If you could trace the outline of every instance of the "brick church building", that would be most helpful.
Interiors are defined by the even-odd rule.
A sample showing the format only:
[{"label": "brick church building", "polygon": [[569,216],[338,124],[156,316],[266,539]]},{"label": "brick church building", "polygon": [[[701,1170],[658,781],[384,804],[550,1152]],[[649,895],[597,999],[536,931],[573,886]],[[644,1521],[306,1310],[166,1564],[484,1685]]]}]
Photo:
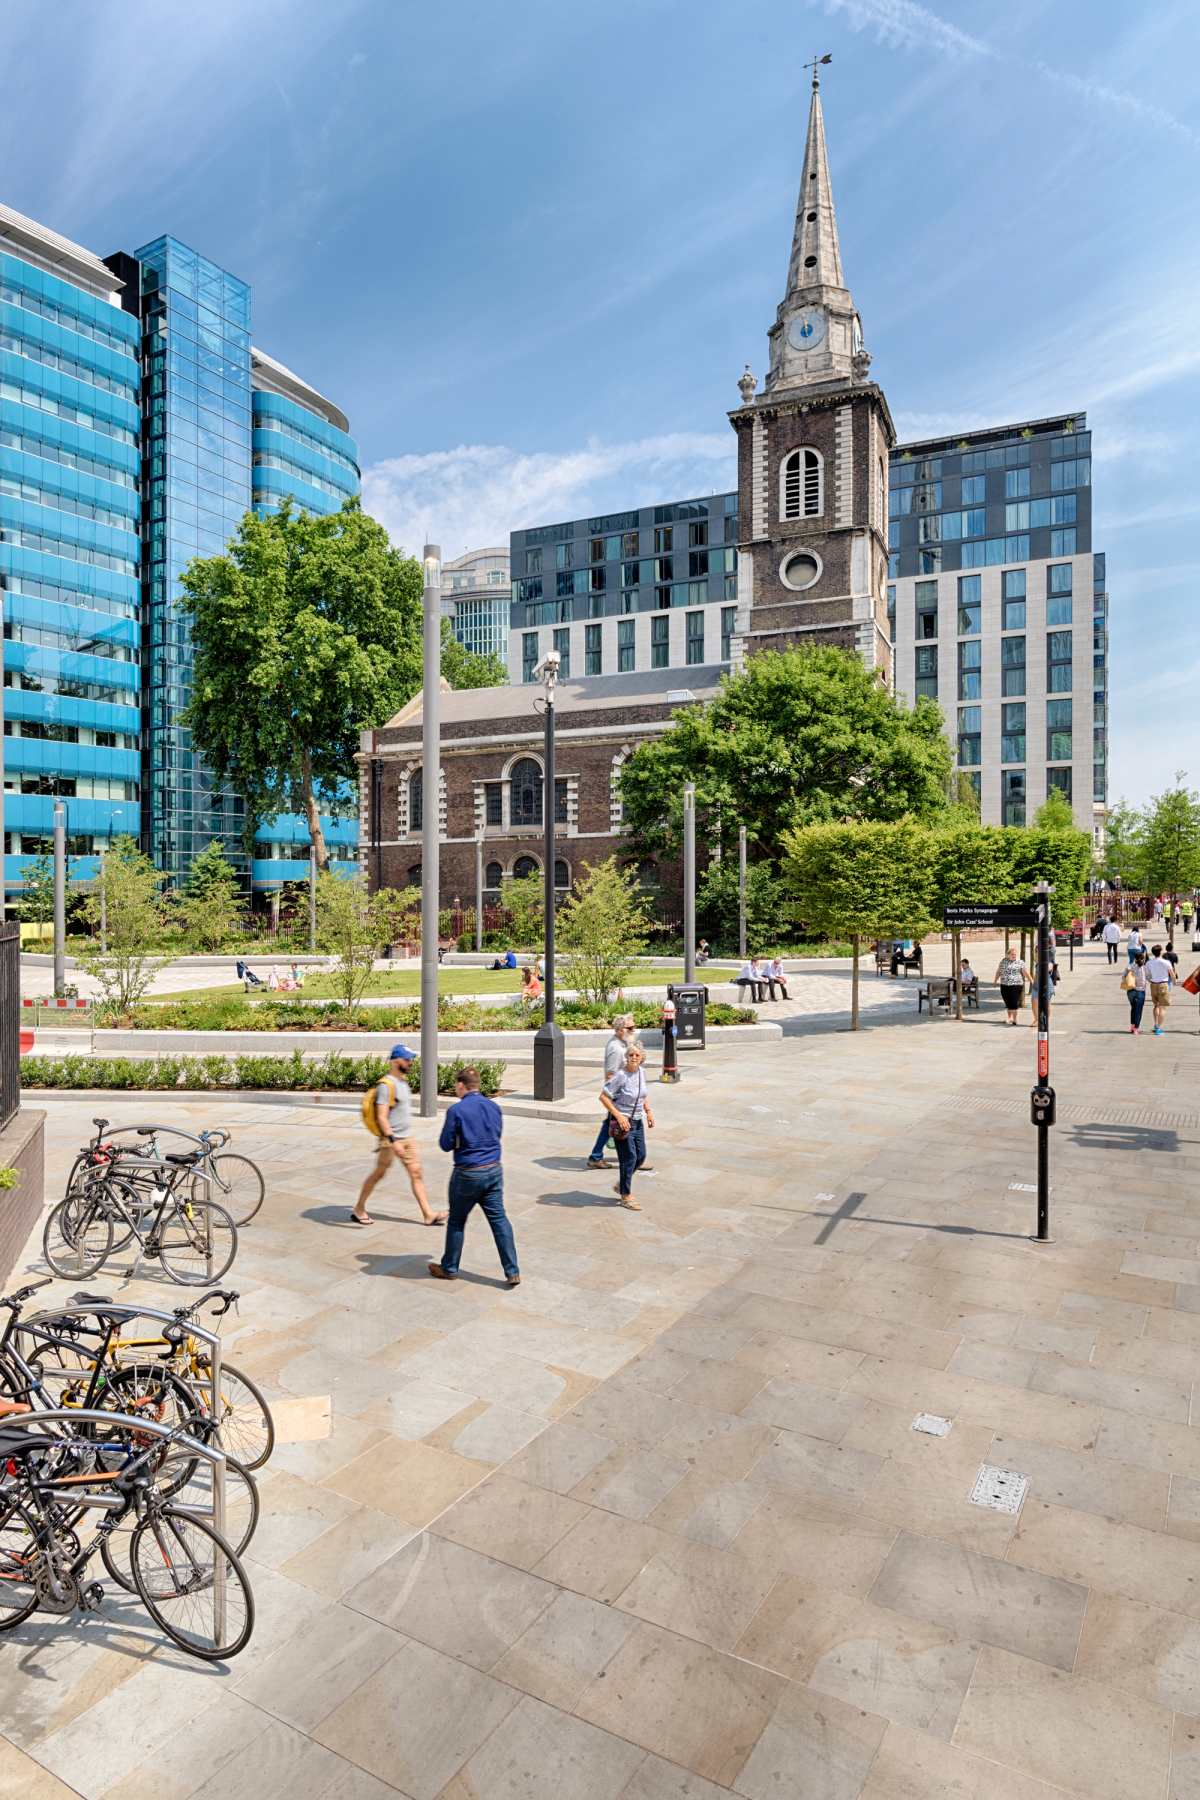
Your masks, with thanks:
[{"label": "brick church building", "polygon": [[[759,651],[819,643],[844,647],[889,680],[891,651],[887,614],[888,456],[896,438],[885,396],[871,379],[859,317],[843,275],[816,70],[786,291],[768,335],[769,361],[761,392],[748,366],[739,383],[743,403],[729,415],[738,440],[738,591],[732,667]],[[499,901],[502,881],[542,869],[543,797],[541,687],[524,684],[442,694],[439,827],[442,905],[475,900],[477,840],[482,838],[485,903]],[[583,870],[623,847],[619,770],[638,744],[666,730],[679,708],[713,699],[725,670],[716,664],[566,680],[557,691],[556,889],[566,893]],[[405,887],[420,880],[422,817],[421,697],[417,695],[384,727],[363,733],[360,752],[360,840],[371,886]],[[677,886],[677,871],[648,865],[640,871],[647,888]]]}]

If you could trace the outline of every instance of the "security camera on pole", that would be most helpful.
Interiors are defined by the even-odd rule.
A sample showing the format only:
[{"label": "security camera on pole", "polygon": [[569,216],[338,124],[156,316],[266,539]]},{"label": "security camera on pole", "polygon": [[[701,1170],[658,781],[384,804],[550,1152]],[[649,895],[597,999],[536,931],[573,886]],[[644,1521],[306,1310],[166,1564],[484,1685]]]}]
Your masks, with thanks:
[{"label": "security camera on pole", "polygon": [[534,1096],[536,1100],[559,1101],[565,1094],[565,1040],[555,1018],[555,742],[555,692],[561,659],[558,651],[550,651],[535,668],[534,674],[544,687],[544,770],[543,793],[544,847],[544,1022],[534,1037]]}]

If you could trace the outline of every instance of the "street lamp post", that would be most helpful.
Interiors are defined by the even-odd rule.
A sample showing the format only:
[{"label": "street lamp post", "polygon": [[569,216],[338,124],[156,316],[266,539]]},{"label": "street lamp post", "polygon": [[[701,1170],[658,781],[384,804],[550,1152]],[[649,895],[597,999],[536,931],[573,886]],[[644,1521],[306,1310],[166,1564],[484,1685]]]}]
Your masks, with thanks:
[{"label": "street lamp post", "polygon": [[538,1100],[559,1101],[565,1094],[565,1043],[562,1031],[555,1019],[555,741],[555,712],[554,695],[560,660],[558,653],[551,650],[534,671],[544,685],[544,771],[543,794],[544,844],[544,1022],[534,1037],[534,1097]]},{"label": "street lamp post", "polygon": [[747,920],[746,897],[747,865],[747,833],[745,825],[739,828],[738,893],[738,929],[739,957],[744,960],[747,955]]},{"label": "street lamp post", "polygon": [[483,861],[484,839],[482,831],[476,835],[475,849],[475,949],[478,954],[483,949]]},{"label": "street lamp post", "polygon": [[420,1116],[434,1117],[437,1105],[438,1043],[439,787],[440,743],[440,699],[441,567],[439,546],[426,544],[424,550],[423,626],[424,630],[422,781],[421,1021],[420,1026],[421,1073]]},{"label": "street lamp post", "polygon": [[308,912],[308,946],[310,954],[316,952],[317,936],[317,854],[315,844],[310,843],[309,853]]},{"label": "street lamp post", "polygon": [[683,812],[684,860],[684,920],[684,979],[687,984],[695,983],[695,963],[696,949],[695,916],[696,854],[695,837],[695,783],[687,782],[684,789]]},{"label": "street lamp post", "polygon": [[67,809],[64,801],[56,799],[53,809],[53,978],[55,998],[62,998],[65,984],[65,917]]}]

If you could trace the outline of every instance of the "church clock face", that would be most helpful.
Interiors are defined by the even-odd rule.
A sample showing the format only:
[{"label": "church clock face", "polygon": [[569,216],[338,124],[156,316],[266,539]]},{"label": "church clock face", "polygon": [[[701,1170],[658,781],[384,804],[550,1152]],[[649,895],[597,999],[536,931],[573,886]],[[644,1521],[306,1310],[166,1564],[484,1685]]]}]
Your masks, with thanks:
[{"label": "church clock face", "polygon": [[820,308],[808,308],[796,315],[790,322],[787,329],[788,341],[792,348],[801,353],[813,351],[821,346],[826,337],[826,316]]}]

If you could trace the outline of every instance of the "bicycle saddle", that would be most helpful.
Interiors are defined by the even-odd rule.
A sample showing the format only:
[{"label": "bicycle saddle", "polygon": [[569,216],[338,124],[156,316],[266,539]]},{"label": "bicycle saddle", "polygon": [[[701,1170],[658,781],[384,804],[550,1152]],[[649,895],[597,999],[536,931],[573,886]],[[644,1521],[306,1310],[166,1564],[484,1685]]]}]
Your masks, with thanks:
[{"label": "bicycle saddle", "polygon": [[98,1304],[107,1306],[113,1303],[111,1296],[102,1296],[81,1291],[76,1293],[72,1297],[73,1303],[80,1305],[93,1305]]},{"label": "bicycle saddle", "polygon": [[66,1440],[23,1430],[0,1426],[0,1459],[20,1455],[32,1450],[61,1452],[67,1445]]},{"label": "bicycle saddle", "polygon": [[179,1166],[190,1166],[202,1160],[205,1153],[201,1150],[189,1153],[168,1153],[163,1160],[171,1164]]}]

